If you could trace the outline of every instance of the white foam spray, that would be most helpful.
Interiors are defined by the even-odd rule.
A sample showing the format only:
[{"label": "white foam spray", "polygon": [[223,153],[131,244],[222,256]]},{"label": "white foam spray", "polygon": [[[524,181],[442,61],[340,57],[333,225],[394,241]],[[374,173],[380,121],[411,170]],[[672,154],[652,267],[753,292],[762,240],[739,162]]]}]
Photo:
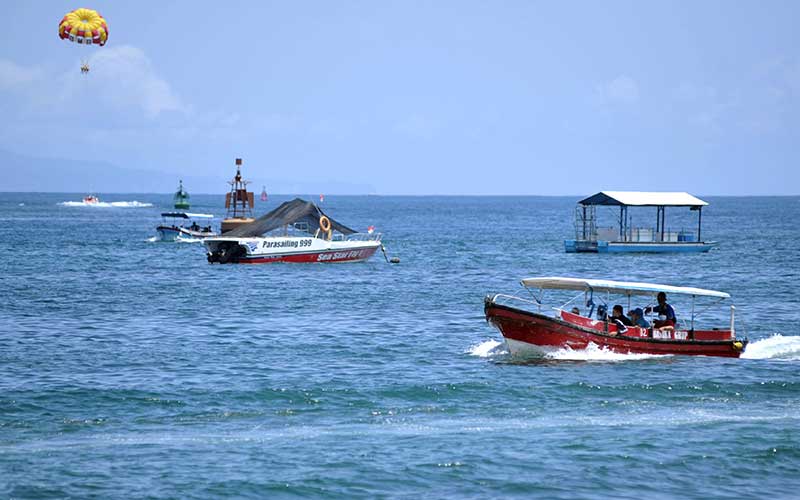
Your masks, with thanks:
[{"label": "white foam spray", "polygon": [[493,339],[491,339],[472,346],[468,349],[467,353],[474,356],[485,358],[502,354],[509,354],[503,343]]},{"label": "white foam spray", "polygon": [[139,208],[152,207],[153,203],[140,202],[135,200],[133,201],[99,202],[93,203],[87,203],[83,201],[75,202],[77,201],[65,201],[58,204],[62,206],[77,207],[112,208],[110,207],[121,208]]},{"label": "white foam spray", "polygon": [[660,355],[641,353],[619,353],[590,342],[585,349],[578,350],[574,350],[568,347],[562,348],[549,353],[545,354],[545,358],[550,359],[576,361],[625,361],[667,357],[671,355]]},{"label": "white foam spray", "polygon": [[741,358],[750,359],[768,359],[791,360],[797,361],[800,360],[800,336],[784,336],[780,334],[775,334],[766,338],[750,342],[741,356]]},{"label": "white foam spray", "polygon": [[[618,353],[608,349],[600,347],[590,342],[586,349],[576,350],[567,347],[545,351],[532,351],[529,355],[523,354],[519,357],[524,359],[529,357],[541,359],[572,361],[627,361],[666,357],[671,355],[659,355],[639,353]],[[486,358],[510,354],[505,343],[490,339],[470,347],[466,353],[477,357]]]}]

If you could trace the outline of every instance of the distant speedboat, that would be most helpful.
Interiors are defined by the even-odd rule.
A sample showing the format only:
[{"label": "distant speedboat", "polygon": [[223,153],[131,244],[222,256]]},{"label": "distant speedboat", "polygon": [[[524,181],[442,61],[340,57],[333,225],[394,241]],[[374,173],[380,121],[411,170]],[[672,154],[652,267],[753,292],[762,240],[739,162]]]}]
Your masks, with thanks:
[{"label": "distant speedboat", "polygon": [[[179,238],[185,240],[199,240],[218,235],[214,231],[213,233],[210,222],[214,215],[209,214],[189,213],[181,212],[167,212],[162,214],[163,222],[156,228],[159,236],[159,240],[169,242],[178,240]],[[198,221],[204,221],[203,225],[199,224]]]},{"label": "distant speedboat", "polygon": [[88,204],[90,205],[97,204],[100,202],[99,198],[93,195],[88,195],[83,198],[83,200],[82,200],[84,204]]},{"label": "distant speedboat", "polygon": [[[524,278],[521,282],[533,299],[503,294],[490,295],[485,298],[484,309],[486,320],[500,330],[512,355],[539,355],[565,348],[581,350],[592,344],[604,349],[623,354],[636,353],[660,355],[691,355],[739,357],[746,347],[749,340],[736,338],[734,327],[734,306],[730,305],[730,326],[710,329],[695,329],[695,298],[726,299],[731,295],[719,291],[645,283],[590,279],[555,277]],[[606,313],[608,306],[605,302],[610,294],[618,294],[630,302],[633,296],[653,298],[662,292],[691,298],[691,315],[687,314],[687,320],[667,321],[654,320],[649,328],[649,322],[642,322],[643,326],[627,326]],[[544,313],[544,291],[561,290],[578,292],[559,306],[545,309],[552,313]],[[565,310],[582,297],[588,309],[586,316],[581,315],[579,309]],[[648,307],[643,310],[637,308],[631,311],[643,318],[652,308]],[[602,302],[597,307],[598,318],[591,318],[595,308],[594,299]]]},{"label": "distant speedboat", "polygon": [[324,262],[352,262],[369,259],[381,246],[381,233],[359,233],[330,218],[315,204],[301,199],[296,199],[285,203],[249,224],[242,225],[218,237],[207,238],[202,241],[208,251],[207,258],[210,263],[262,263],[285,262],[301,263]]}]

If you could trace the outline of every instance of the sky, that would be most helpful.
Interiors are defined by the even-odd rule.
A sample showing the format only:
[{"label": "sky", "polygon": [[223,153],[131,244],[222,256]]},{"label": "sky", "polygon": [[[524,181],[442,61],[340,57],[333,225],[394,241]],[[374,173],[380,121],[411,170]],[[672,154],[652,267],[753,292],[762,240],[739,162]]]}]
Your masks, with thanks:
[{"label": "sky", "polygon": [[[0,190],[58,191],[67,169],[86,163],[108,169],[110,191],[122,192],[152,171],[164,179],[192,178],[189,192],[225,192],[236,156],[244,159],[244,176],[278,194],[306,188],[357,194],[587,195],[602,190],[688,191],[700,195],[800,195],[800,29],[800,1],[549,2],[525,1],[216,1],[38,2],[12,0],[4,4],[6,16],[13,19],[0,34],[0,162],[13,169],[0,180]],[[110,36],[105,47],[86,47],[60,40],[56,28],[64,13],[82,6],[97,9],[108,21]],[[26,164],[37,165],[39,176],[25,177]],[[80,75],[80,59],[89,60],[91,73]],[[173,191],[172,182],[159,191]]]}]

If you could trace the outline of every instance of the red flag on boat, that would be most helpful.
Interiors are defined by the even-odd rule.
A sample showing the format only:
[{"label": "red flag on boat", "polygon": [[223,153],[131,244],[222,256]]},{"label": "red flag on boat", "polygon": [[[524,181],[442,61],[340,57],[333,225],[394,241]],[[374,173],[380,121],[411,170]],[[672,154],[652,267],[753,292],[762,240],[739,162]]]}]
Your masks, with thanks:
[{"label": "red flag on boat", "polygon": [[325,195],[321,194],[319,196],[320,203],[324,202],[324,196]]},{"label": "red flag on boat", "polygon": [[368,233],[371,234],[374,232],[375,228],[375,227],[371,225],[371,226],[368,227]]}]

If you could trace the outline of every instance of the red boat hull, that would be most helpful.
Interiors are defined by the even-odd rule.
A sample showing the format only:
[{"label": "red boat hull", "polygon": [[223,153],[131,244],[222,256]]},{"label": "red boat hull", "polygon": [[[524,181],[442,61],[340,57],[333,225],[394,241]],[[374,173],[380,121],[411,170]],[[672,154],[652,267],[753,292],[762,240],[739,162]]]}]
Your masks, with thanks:
[{"label": "red boat hull", "polygon": [[[562,319],[497,304],[487,298],[485,305],[486,320],[500,330],[513,354],[522,347],[529,347],[532,352],[543,352],[567,347],[576,350],[585,349],[591,344],[620,353],[637,353],[663,355],[696,355],[730,357],[739,357],[746,346],[747,340],[728,339],[724,340],[707,340],[687,339],[683,340],[648,337],[646,330],[635,329],[635,336],[617,335],[613,325],[610,332],[598,331],[583,325],[573,324]],[[587,318],[583,318],[585,323],[592,323]],[[707,337],[711,331],[707,331],[703,333]]]},{"label": "red boat hull", "polygon": [[318,251],[303,253],[294,253],[278,254],[266,256],[242,257],[238,262],[244,264],[259,264],[280,262],[297,263],[313,263],[322,262],[326,263],[353,262],[365,260],[369,259],[376,251],[378,247],[367,247],[365,248],[342,250]]}]

